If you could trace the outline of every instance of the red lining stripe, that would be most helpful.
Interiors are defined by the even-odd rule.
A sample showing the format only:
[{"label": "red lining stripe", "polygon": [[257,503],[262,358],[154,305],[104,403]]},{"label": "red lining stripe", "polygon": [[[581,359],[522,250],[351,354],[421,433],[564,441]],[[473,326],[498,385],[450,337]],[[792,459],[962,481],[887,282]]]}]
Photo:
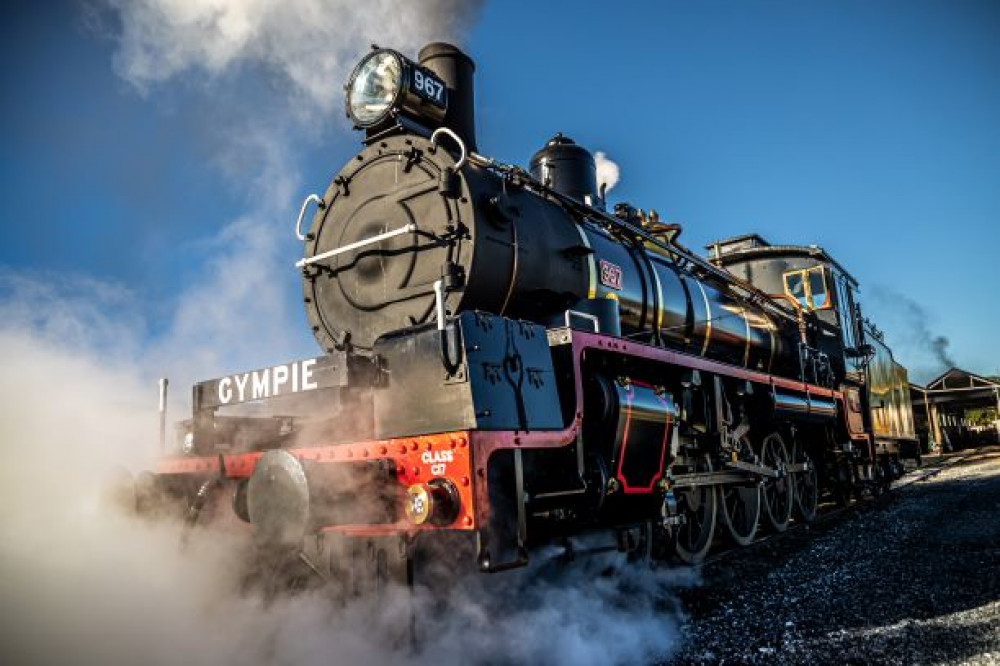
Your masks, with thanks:
[{"label": "red lining stripe", "polygon": [[[667,406],[667,401],[657,394],[657,398],[664,407],[665,418],[664,427],[664,434],[661,444],[661,453],[659,465],[656,473],[652,478],[648,486],[642,487],[636,487],[630,486],[622,471],[626,453],[631,419],[633,390],[631,384],[628,388],[628,402],[626,408],[626,419],[624,427],[622,446],[617,469],[616,477],[621,484],[624,493],[629,494],[648,493],[652,491],[657,481],[662,478],[667,446],[671,425],[671,416]],[[637,380],[630,383],[652,389],[652,385]]]}]

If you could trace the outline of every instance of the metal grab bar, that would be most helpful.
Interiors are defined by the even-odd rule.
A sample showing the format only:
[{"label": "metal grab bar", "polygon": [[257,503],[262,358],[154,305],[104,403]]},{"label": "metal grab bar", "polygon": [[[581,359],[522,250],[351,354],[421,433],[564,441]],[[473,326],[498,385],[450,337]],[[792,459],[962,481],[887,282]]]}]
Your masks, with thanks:
[{"label": "metal grab bar", "polygon": [[305,213],[309,204],[315,202],[320,209],[325,208],[322,198],[315,194],[311,194],[306,197],[301,206],[296,225],[295,230],[298,240],[304,241],[307,239],[301,230],[301,225],[305,216]]},{"label": "metal grab bar", "polygon": [[407,233],[413,232],[417,230],[416,224],[411,223],[402,227],[376,235],[366,239],[354,242],[332,250],[318,254],[308,258],[304,258],[296,262],[295,266],[299,268],[340,254],[373,244]]},{"label": "metal grab bar", "polygon": [[[435,314],[437,321],[437,330],[439,337],[441,361],[449,376],[454,375],[461,368],[463,350],[461,342],[461,329],[454,324],[449,324],[447,320],[447,313],[445,301],[445,282],[442,278],[433,283],[433,289],[435,297]],[[452,359],[451,348],[454,348],[456,358]]]},{"label": "metal grab bar", "polygon": [[576,317],[590,321],[594,327],[593,332],[600,333],[600,323],[599,318],[595,315],[574,310],[569,309],[565,311],[565,326],[568,328],[572,328],[571,321],[572,317]]},{"label": "metal grab bar", "polygon": [[437,146],[439,137],[443,134],[451,138],[456,143],[460,150],[460,158],[453,168],[457,171],[461,170],[468,158],[466,147],[463,141],[455,132],[448,128],[444,127],[440,127],[431,134],[430,140],[433,146]]},{"label": "metal grab bar", "polygon": [[444,298],[444,281],[440,279],[433,282],[433,289],[435,297],[435,311],[437,322],[437,330],[444,331],[447,326],[446,312]]}]

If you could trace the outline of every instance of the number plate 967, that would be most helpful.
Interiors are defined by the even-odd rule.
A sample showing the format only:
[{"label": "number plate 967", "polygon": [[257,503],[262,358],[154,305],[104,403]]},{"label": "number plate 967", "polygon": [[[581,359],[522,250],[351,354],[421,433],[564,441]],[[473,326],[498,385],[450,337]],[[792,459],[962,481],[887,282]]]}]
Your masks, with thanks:
[{"label": "number plate 967", "polygon": [[425,70],[414,68],[412,73],[411,88],[416,94],[440,107],[446,107],[446,87],[443,81],[442,81]]}]

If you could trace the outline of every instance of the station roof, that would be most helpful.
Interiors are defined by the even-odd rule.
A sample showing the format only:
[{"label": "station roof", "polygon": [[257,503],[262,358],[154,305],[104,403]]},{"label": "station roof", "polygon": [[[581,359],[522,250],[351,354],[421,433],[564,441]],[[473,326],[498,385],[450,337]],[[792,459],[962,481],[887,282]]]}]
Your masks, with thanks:
[{"label": "station roof", "polygon": [[923,387],[911,384],[911,397],[915,405],[932,403],[942,407],[969,408],[987,406],[1000,406],[1000,379],[983,377],[967,371],[952,367]]},{"label": "station roof", "polygon": [[927,384],[927,389],[973,388],[980,387],[988,388],[991,387],[1000,387],[1000,379],[983,377],[967,371],[954,367],[952,367]]}]

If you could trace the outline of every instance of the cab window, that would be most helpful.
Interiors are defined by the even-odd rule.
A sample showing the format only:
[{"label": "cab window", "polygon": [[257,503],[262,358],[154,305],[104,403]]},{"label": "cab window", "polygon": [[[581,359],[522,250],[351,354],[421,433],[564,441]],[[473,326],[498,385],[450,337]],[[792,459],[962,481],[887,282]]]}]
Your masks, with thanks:
[{"label": "cab window", "polygon": [[808,300],[805,289],[805,282],[803,278],[804,271],[797,271],[784,274],[785,290],[787,294],[798,302],[804,308],[808,308]]},{"label": "cab window", "polygon": [[830,297],[825,278],[825,272],[822,266],[818,266],[808,270],[810,299],[810,307],[815,310],[830,308]]},{"label": "cab window", "polygon": [[784,274],[784,281],[786,294],[799,303],[803,309],[818,310],[831,308],[831,300],[823,266],[817,266],[810,269],[791,271]]}]

